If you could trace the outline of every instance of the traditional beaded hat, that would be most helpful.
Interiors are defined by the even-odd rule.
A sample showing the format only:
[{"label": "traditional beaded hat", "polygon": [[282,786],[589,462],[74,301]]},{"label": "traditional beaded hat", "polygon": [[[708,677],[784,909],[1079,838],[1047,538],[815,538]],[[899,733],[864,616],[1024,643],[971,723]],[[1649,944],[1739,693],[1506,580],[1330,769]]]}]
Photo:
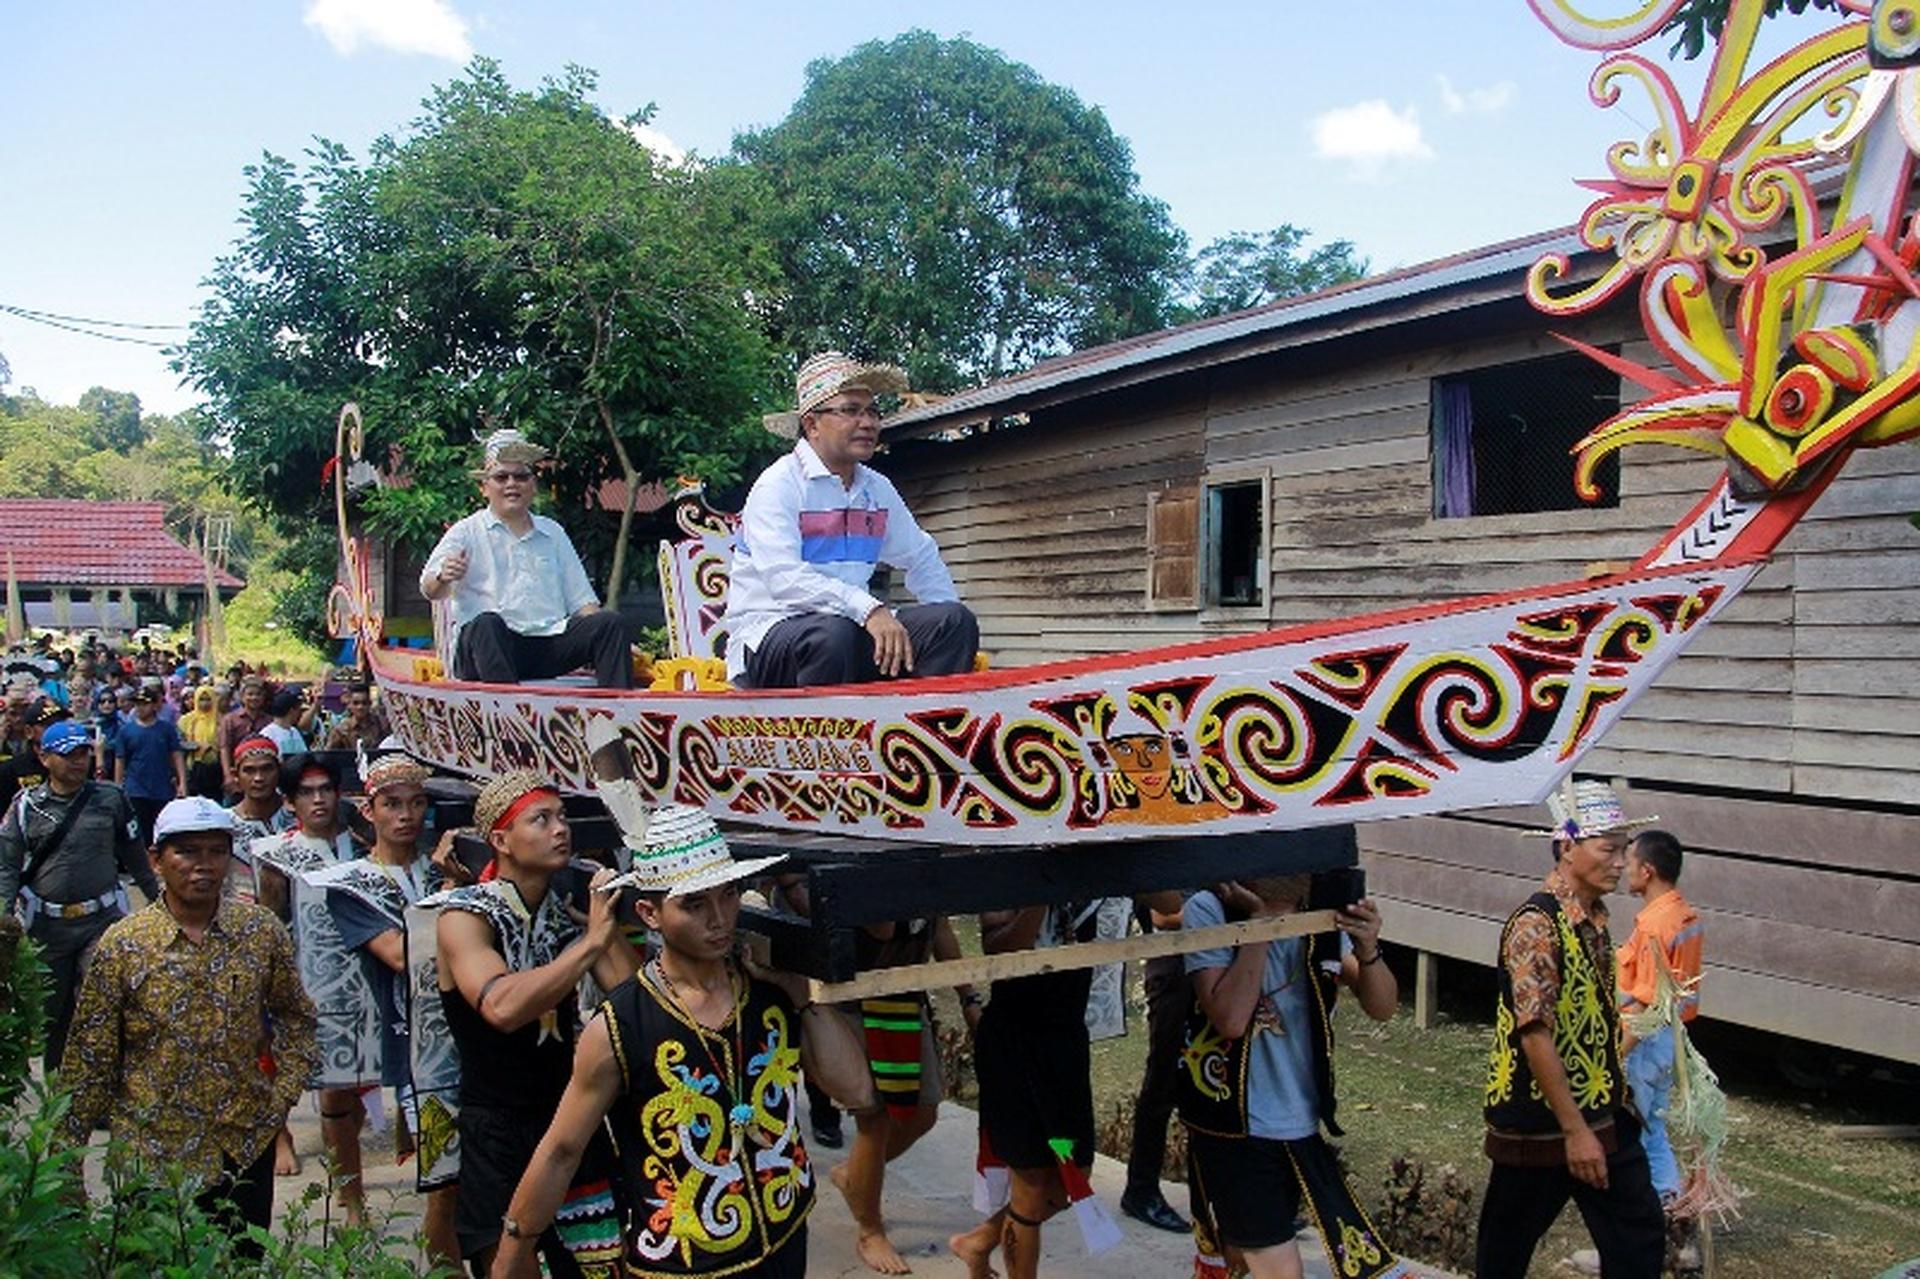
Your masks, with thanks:
[{"label": "traditional beaded hat", "polygon": [[1557,839],[1577,840],[1648,825],[1659,820],[1658,816],[1638,819],[1627,819],[1618,794],[1605,782],[1568,779],[1546,800],[1553,823],[1552,829],[1527,832],[1532,835]]},{"label": "traditional beaded hat", "polygon": [[510,820],[522,800],[536,792],[559,793],[554,783],[539,773],[528,770],[516,770],[494,777],[480,791],[473,808],[473,823],[483,837]]},{"label": "traditional beaded hat", "polygon": [[532,465],[551,456],[548,449],[527,439],[520,431],[512,428],[503,428],[491,432],[483,442],[483,461],[474,473],[483,476],[499,463]]},{"label": "traditional beaded hat", "polygon": [[403,752],[391,752],[361,766],[360,770],[365,796],[370,800],[383,789],[397,785],[423,785],[431,775],[430,769]]},{"label": "traditional beaded hat", "polygon": [[734,859],[721,832],[705,810],[671,803],[654,810],[639,846],[633,849],[633,869],[610,882],[606,887],[633,887],[645,892],[663,892],[672,897],[697,892],[761,873],[785,860],[782,856],[741,861]]}]

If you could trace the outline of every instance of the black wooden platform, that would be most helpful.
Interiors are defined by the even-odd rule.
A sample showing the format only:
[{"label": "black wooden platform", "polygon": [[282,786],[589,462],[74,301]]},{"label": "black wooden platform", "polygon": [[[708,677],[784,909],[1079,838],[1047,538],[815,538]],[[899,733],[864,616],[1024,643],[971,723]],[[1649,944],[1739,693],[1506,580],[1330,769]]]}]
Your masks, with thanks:
[{"label": "black wooden platform", "polygon": [[[859,926],[933,914],[962,915],[1063,901],[1209,886],[1227,880],[1279,874],[1319,872],[1357,866],[1359,849],[1352,825],[1226,836],[1168,837],[1044,847],[998,847],[970,850],[841,836],[728,828],[728,845],[740,859],[783,855],[790,860],[781,871],[804,874],[812,916],[806,919],[781,910],[743,909],[741,926],[769,937],[775,966],[826,981],[846,981],[856,975],[854,932]],[[566,800],[575,854],[591,861],[619,844],[619,830],[596,799],[573,796]],[[435,817],[441,828],[471,821],[471,802],[437,801]],[[459,852],[468,865],[483,865],[490,853],[483,841],[463,836]]]}]

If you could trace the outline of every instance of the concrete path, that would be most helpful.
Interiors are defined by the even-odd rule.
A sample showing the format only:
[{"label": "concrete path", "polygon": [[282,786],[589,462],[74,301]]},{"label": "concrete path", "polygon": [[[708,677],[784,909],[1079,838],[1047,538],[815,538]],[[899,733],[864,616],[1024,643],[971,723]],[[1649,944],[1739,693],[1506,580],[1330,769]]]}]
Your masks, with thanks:
[{"label": "concrete path", "polygon": [[[980,1221],[971,1204],[971,1182],[976,1144],[976,1116],[969,1108],[945,1102],[936,1128],[889,1168],[885,1201],[891,1238],[916,1275],[936,1279],[964,1279],[965,1270],[946,1250],[947,1237]],[[1192,1273],[1191,1238],[1149,1228],[1117,1213],[1126,1170],[1120,1162],[1101,1156],[1091,1176],[1096,1190],[1125,1231],[1125,1244],[1100,1258],[1085,1257],[1073,1220],[1063,1215],[1045,1229],[1042,1274],[1060,1279],[1109,1279],[1119,1273],[1134,1279],[1182,1279]],[[821,1176],[817,1205],[810,1219],[809,1279],[851,1279],[872,1274],[855,1258],[853,1222],[842,1198],[826,1176],[845,1154],[811,1147]],[[366,1136],[366,1175],[370,1205],[376,1212],[397,1210],[417,1218],[421,1200],[412,1191],[412,1167],[394,1165],[390,1134]],[[275,1201],[281,1206],[296,1200],[305,1186],[321,1182],[319,1121],[309,1100],[294,1112],[292,1131],[306,1167],[301,1178],[280,1180]],[[1333,1279],[1316,1235],[1302,1238],[1309,1279]],[[1185,1186],[1168,1183],[1167,1198],[1184,1213],[1188,1205]],[[1446,1279],[1442,1272],[1422,1270],[1420,1275]]]}]

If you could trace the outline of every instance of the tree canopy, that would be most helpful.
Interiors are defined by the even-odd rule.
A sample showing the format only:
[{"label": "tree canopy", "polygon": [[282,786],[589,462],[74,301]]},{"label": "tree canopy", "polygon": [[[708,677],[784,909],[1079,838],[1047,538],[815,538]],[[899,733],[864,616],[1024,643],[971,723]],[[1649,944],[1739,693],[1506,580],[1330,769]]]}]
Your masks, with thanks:
[{"label": "tree canopy", "polygon": [[844,57],[811,63],[801,98],[780,124],[736,137],[735,154],[766,176],[775,198],[773,233],[788,292],[775,318],[776,338],[793,356],[830,346],[903,364],[921,389],[942,390],[990,379],[1054,354],[1160,327],[1168,320],[1184,264],[1184,239],[1161,202],[1141,193],[1129,145],[1113,132],[1102,112],[1026,67],[975,43],[914,30],[889,41],[864,43]]},{"label": "tree canopy", "polygon": [[[1675,36],[1672,53],[1686,59],[1696,58],[1718,39],[1723,29],[1730,0],[1687,0],[1663,29],[1663,33]],[[1783,11],[1799,14],[1809,10],[1838,10],[1838,0],[1766,0],[1764,14],[1768,17],[1776,16]]]},{"label": "tree canopy", "polygon": [[[613,121],[588,100],[594,78],[578,68],[529,92],[511,89],[495,63],[482,59],[431,95],[405,136],[380,138],[362,163],[337,144],[317,140],[304,167],[272,154],[250,167],[238,241],[218,262],[177,368],[208,397],[221,440],[246,488],[289,534],[310,530],[330,498],[317,481],[334,446],[334,417],[344,399],[362,404],[374,460],[394,460],[405,482],[380,488],[365,507],[375,529],[419,547],[474,504],[475,439],[490,425],[515,425],[556,451],[550,484],[558,512],[576,512],[604,478],[690,474],[727,482],[766,438],[756,424],[776,385],[775,365],[752,306],[778,291],[754,175],[736,166],[671,167],[650,154],[629,129],[647,114]],[[615,535],[570,516],[571,531],[590,565],[612,558]]]},{"label": "tree canopy", "polygon": [[1323,289],[1363,277],[1369,265],[1349,240],[1334,240],[1307,252],[1302,249],[1309,232],[1289,223],[1262,234],[1237,232],[1216,239],[1195,256],[1191,284],[1193,299],[1188,309],[1194,318],[1220,315]]}]

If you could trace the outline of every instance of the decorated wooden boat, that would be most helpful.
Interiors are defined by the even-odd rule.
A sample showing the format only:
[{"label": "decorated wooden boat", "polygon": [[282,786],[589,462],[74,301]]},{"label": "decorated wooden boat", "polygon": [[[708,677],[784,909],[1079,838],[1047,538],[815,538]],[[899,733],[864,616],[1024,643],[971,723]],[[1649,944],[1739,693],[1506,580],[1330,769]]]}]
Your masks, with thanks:
[{"label": "decorated wooden boat", "polygon": [[[1638,281],[1646,332],[1670,365],[1660,371],[1589,351],[1650,393],[1583,440],[1574,464],[1584,486],[1597,458],[1628,443],[1669,442],[1725,455],[1727,475],[1625,573],[1245,636],[971,675],[790,691],[727,690],[702,665],[718,641],[731,528],[691,504],[661,563],[679,659],[664,664],[663,687],[626,693],[558,684],[492,685],[446,679],[413,652],[383,646],[365,579],[365,551],[348,537],[343,487],[337,501],[347,574],[336,596],[407,749],[440,767],[476,776],[530,766],[581,792],[594,789],[591,742],[616,734],[645,797],[703,805],[720,818],[754,825],[968,846],[1023,845],[1279,830],[1539,800],[1737,596],[1855,451],[1920,433],[1920,288],[1911,274],[1920,246],[1908,233],[1912,141],[1920,139],[1920,33],[1895,20],[1905,6],[1852,4],[1833,30],[1748,73],[1761,0],[1734,0],[1699,106],[1690,114],[1660,68],[1627,49],[1657,36],[1681,0],[1651,0],[1630,18],[1587,18],[1569,0],[1530,0],[1564,39],[1609,53],[1592,79],[1594,101],[1611,106],[1629,81],[1646,89],[1662,122],[1645,142],[1617,144],[1580,230],[1588,247],[1617,257],[1595,283],[1556,293],[1570,263],[1548,256],[1529,275],[1530,298],[1549,314],[1584,311]],[[339,424],[342,459],[358,457],[357,414],[349,408]],[[1824,203],[1812,175],[1824,166],[1844,176]],[[1797,141],[1792,131],[1818,112],[1819,130]],[[1737,291],[1732,324],[1718,300]]]}]

